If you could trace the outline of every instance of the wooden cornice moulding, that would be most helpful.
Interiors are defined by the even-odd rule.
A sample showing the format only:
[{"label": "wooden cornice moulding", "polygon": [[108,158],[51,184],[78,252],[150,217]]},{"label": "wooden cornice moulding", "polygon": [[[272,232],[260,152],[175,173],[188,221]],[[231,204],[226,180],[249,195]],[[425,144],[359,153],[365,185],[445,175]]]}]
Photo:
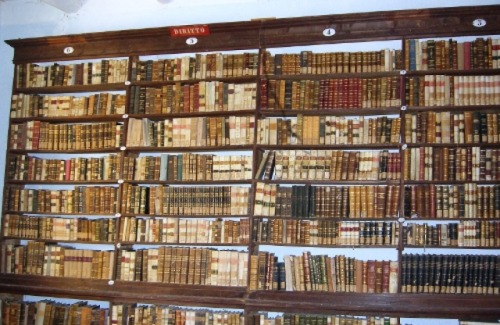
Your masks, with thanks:
[{"label": "wooden cornice moulding", "polygon": [[[448,294],[405,293],[391,294],[385,293],[377,294],[355,293],[296,292],[283,292],[258,291],[250,293],[246,305],[247,310],[258,311],[264,310],[269,311],[299,313],[316,313],[319,308],[325,313],[340,314],[346,314],[381,315],[399,317],[438,318],[453,318],[483,320],[497,320],[500,316],[500,296],[496,295]],[[279,306],[274,307],[276,301],[280,301]]]},{"label": "wooden cornice moulding", "polygon": [[[362,13],[317,16],[281,19],[274,21],[267,21],[263,27],[262,38],[265,43],[264,47],[288,46],[331,43],[341,43],[361,41],[386,40],[406,38],[436,37],[458,35],[485,35],[498,33],[500,29],[500,5],[480,6],[458,7],[411,10],[385,11]],[[487,21],[486,25],[480,28],[474,27],[472,23],[476,18],[481,18]],[[327,28],[335,28],[335,35],[328,37],[323,36],[323,32]]]},{"label": "wooden cornice moulding", "polygon": [[[261,26],[261,21],[249,22],[219,23],[209,25],[210,34],[197,37],[199,42],[191,46],[186,44],[187,37],[171,37],[170,32],[170,27],[153,28],[81,34],[13,40],[5,41],[14,48],[14,63],[73,60],[136,56],[137,55],[149,55],[175,53],[186,53],[216,51],[253,49],[259,48],[259,33]],[[64,54],[64,48],[71,47],[75,50],[70,54]]]},{"label": "wooden cornice moulding", "polygon": [[[196,45],[186,45],[186,37],[171,37],[170,29],[177,26],[56,36],[10,40],[5,41],[15,49],[14,63],[87,59],[109,57],[127,57],[133,55],[150,55],[159,54],[253,49],[270,47],[320,44],[425,37],[443,37],[457,35],[486,35],[498,33],[500,29],[500,4],[489,6],[475,6],[391,11],[313,16],[207,24],[211,34],[199,36]],[[478,18],[485,19],[486,25],[479,28],[472,25],[473,20]],[[323,31],[327,28],[332,28],[336,30],[334,36],[324,36]],[[63,54],[66,47],[73,47],[72,54]]]}]

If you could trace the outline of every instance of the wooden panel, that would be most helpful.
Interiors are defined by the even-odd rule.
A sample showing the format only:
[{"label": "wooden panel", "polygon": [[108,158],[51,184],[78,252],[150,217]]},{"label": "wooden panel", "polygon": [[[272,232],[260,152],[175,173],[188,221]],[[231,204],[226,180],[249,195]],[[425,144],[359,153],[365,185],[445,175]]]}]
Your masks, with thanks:
[{"label": "wooden panel", "polygon": [[256,311],[261,310],[278,311],[298,313],[313,313],[319,310],[323,313],[346,314],[381,315],[399,317],[425,317],[473,319],[491,320],[500,317],[500,297],[493,295],[438,294],[371,294],[337,293],[333,294],[317,292],[312,293],[296,292],[254,292],[249,294],[247,302],[247,309]]},{"label": "wooden panel", "polygon": [[[500,6],[489,6],[487,7],[473,7],[443,8],[418,10],[385,11],[368,13],[305,17],[298,19],[281,19],[267,22],[263,27],[263,47],[289,46],[315,44],[397,39],[400,38],[435,37],[455,35],[482,35],[498,33],[500,29]],[[482,28],[476,28],[472,26],[472,21],[476,18],[482,18],[487,20],[486,26]],[[329,37],[323,36],[322,31],[328,27],[336,28],[336,35]]]},{"label": "wooden panel", "polygon": [[[497,33],[500,29],[500,6],[496,6],[485,6],[373,12],[368,13],[316,16],[255,21],[209,24],[210,35],[198,37],[199,41],[196,45],[190,46],[186,45],[186,37],[171,37],[169,27],[48,37],[5,41],[15,49],[14,63],[83,59],[167,53],[179,53],[230,50],[299,45],[379,40],[432,36],[471,35],[484,35]],[[472,20],[479,17],[487,20],[486,26],[479,28],[472,27]],[[325,37],[322,33],[327,26],[337,29],[334,37]],[[66,46],[71,46],[75,49],[72,54],[66,55],[62,52]]]},{"label": "wooden panel", "polygon": [[[151,55],[163,53],[179,53],[252,49],[256,50],[259,46],[259,36],[260,22],[239,22],[235,23],[210,24],[210,35],[198,37],[198,43],[191,46],[186,45],[186,37],[170,37],[170,27],[135,30],[84,34],[5,41],[15,48],[14,63],[29,62],[56,61],[110,57],[126,57],[134,55]],[[74,47],[74,53],[67,55],[63,53],[65,47]]]},{"label": "wooden panel", "polygon": [[87,299],[120,302],[136,302],[164,304],[173,304],[233,308],[244,308],[243,298],[246,291],[243,287],[190,286],[186,285],[171,285],[159,283],[152,283],[117,281],[111,286],[107,280],[75,279],[68,278],[1,274],[0,279],[0,292],[6,292],[14,294],[23,294],[82,299]]}]

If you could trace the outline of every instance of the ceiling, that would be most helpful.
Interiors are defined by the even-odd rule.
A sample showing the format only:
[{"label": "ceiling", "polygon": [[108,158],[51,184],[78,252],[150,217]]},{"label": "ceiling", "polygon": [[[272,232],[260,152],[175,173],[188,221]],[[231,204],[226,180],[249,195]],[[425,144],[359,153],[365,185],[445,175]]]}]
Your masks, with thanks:
[{"label": "ceiling", "polygon": [[[89,0],[39,0],[39,1],[47,4],[67,13],[75,13]],[[159,2],[164,4],[169,2],[172,0],[156,0]],[[20,1],[18,0],[0,0],[0,2],[13,1]]]},{"label": "ceiling", "polygon": [[[88,0],[39,0],[39,1],[47,4],[67,13],[74,13],[78,11],[87,1]],[[18,1],[20,0],[0,0],[0,2],[5,2]]]}]

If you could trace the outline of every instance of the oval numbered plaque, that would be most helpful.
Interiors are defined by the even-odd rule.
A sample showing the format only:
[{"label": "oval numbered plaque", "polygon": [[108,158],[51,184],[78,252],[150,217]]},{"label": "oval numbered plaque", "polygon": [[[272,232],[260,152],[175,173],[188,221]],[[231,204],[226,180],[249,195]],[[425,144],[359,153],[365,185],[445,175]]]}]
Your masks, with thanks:
[{"label": "oval numbered plaque", "polygon": [[323,30],[323,35],[327,37],[330,37],[335,35],[336,31],[334,28],[327,28]]},{"label": "oval numbered plaque", "polygon": [[198,39],[195,37],[191,37],[187,39],[186,40],[186,44],[189,45],[194,45],[198,43]]}]

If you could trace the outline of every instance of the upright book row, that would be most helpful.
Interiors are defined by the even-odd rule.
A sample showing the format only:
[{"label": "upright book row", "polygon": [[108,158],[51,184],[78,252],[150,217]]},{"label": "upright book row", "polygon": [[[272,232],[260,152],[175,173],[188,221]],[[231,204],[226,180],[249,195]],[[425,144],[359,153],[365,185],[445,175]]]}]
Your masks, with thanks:
[{"label": "upright book row", "polygon": [[270,79],[261,83],[260,90],[260,99],[259,103],[262,110],[307,110],[344,109],[357,109],[361,108],[365,109],[385,107],[396,107],[401,105],[400,87],[401,81],[399,76],[389,77],[357,78],[355,77],[345,78],[314,80],[302,80],[298,81],[282,79],[278,80]]},{"label": "upright book row", "polygon": [[351,118],[330,115],[326,116],[309,116],[301,114],[297,114],[296,118],[283,118],[271,117],[257,120],[257,143],[264,145],[326,145],[349,144],[363,145],[372,144],[395,144],[399,143],[401,121],[399,117],[392,118],[387,116],[376,117],[370,118],[362,116]]},{"label": "upright book row", "polygon": [[396,293],[398,286],[397,282],[399,271],[398,263],[394,261],[370,259],[366,261],[341,255],[334,256],[320,255],[315,255],[307,251],[300,255],[285,255],[282,262],[274,253],[261,251],[257,254],[251,256],[251,266],[257,270],[251,272],[249,285],[251,290],[303,291],[345,292],[368,293]]},{"label": "upright book row", "polygon": [[314,150],[273,150],[265,151],[255,178],[265,180],[274,179],[284,181],[289,181],[293,180],[300,181],[312,180],[337,181],[380,181],[399,180],[401,172],[400,160],[401,155],[399,151],[391,152],[387,150]]},{"label": "upright book row", "polygon": [[160,88],[143,87],[135,86],[131,90],[130,95],[129,110],[130,114],[160,114],[200,112],[236,111],[243,110],[255,110],[256,106],[257,87],[255,83],[225,83],[221,81],[201,81],[194,84],[186,84],[176,83],[172,85],[165,85]]},{"label": "upright book row", "polygon": [[346,218],[357,219],[368,218],[372,219],[395,218],[399,215],[400,197],[400,187],[395,185],[341,186],[322,186],[294,185],[290,186],[257,182],[256,187],[256,192],[254,206],[254,216],[262,216],[306,219],[304,218]]},{"label": "upright book row", "polygon": [[322,324],[352,323],[354,325],[376,325],[397,324],[397,318],[393,318],[378,316],[360,316],[305,314],[295,314],[287,313],[281,316],[272,316],[262,313],[245,317],[241,311],[221,310],[216,310],[157,305],[114,304],[108,308],[96,305],[92,305],[83,301],[67,304],[45,299],[35,302],[27,302],[9,299],[2,301],[2,309],[3,321],[7,324],[17,325],[38,323],[59,324],[71,324],[75,323],[103,325],[107,323],[108,318],[112,324],[139,324],[150,325],[187,324],[191,323],[213,325],[238,325],[249,324],[256,325],[264,322],[271,325],[279,325],[303,322],[315,322]]},{"label": "upright book row", "polygon": [[102,60],[89,62],[69,64],[63,64],[55,63],[51,65],[41,65],[32,63],[20,64],[16,65],[16,87],[20,88],[65,86],[102,84],[123,83],[128,79],[128,59],[104,59]]},{"label": "upright book row", "polygon": [[459,106],[482,105],[497,105],[500,103],[499,86],[500,75],[494,75],[453,76],[445,75],[426,75],[424,76],[409,77],[407,81],[407,104],[411,106],[424,106],[428,107],[441,106]]},{"label": "upright book row", "polygon": [[412,39],[408,39],[404,41],[405,57],[405,68],[412,71],[417,70],[431,71],[436,70],[460,70],[483,69],[496,69],[500,67],[499,62],[500,44],[498,39],[493,39],[490,37],[479,37],[474,40],[466,41],[460,41],[451,38],[447,40],[437,39],[422,40]]},{"label": "upright book row", "polygon": [[492,144],[499,143],[499,114],[477,111],[459,111],[455,112],[449,111],[438,112],[428,111],[408,114],[405,114],[405,131],[403,139],[406,143],[419,144],[431,143],[436,144],[440,143],[467,144]]}]

